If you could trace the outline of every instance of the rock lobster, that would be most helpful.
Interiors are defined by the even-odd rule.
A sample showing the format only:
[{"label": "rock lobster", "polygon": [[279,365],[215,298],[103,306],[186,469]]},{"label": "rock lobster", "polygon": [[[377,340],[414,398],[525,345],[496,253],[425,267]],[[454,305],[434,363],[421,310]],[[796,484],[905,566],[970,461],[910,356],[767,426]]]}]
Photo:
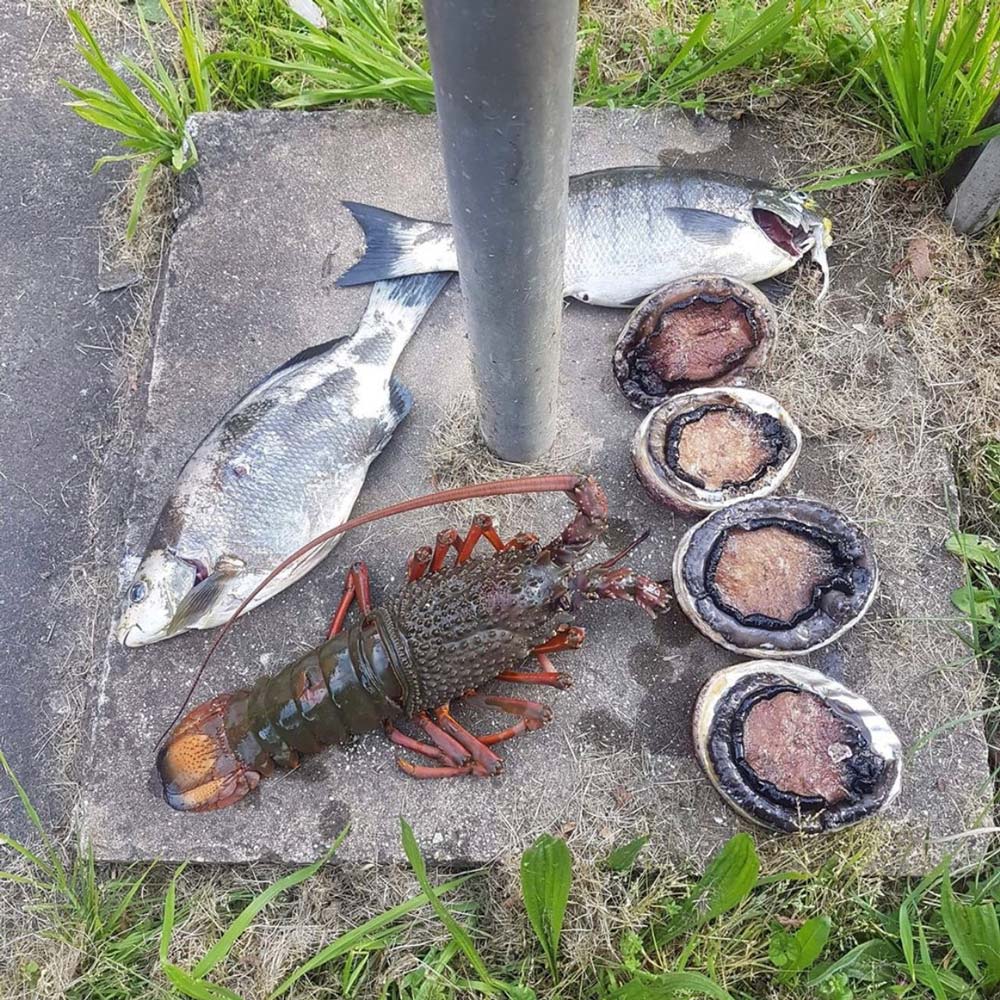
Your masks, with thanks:
[{"label": "rock lobster", "polygon": [[[602,490],[593,478],[555,475],[492,483],[435,493],[347,521],[289,557],[288,563],[311,546],[355,526],[418,507],[477,496],[565,490],[576,506],[575,518],[548,545],[524,532],[503,543],[488,515],[477,515],[464,538],[452,528],[438,534],[435,545],[418,548],[408,559],[406,585],[380,607],[372,607],[366,564],[357,561],[347,572],[343,596],[331,622],[326,641],[274,675],[260,679],[251,688],[218,695],[191,710],[171,732],[157,761],[166,801],[177,810],[207,811],[236,803],[277,767],[294,769],[301,757],[383,726],[392,742],[429,760],[421,765],[399,757],[398,764],[413,777],[495,776],[503,764],[491,747],[550,721],[552,708],[539,702],[477,693],[490,679],[565,688],[570,680],[550,662],[549,653],[581,646],[585,632],[572,624],[575,612],[584,600],[627,599],[654,616],[670,599],[662,585],[618,564],[644,536],[605,561],[581,569],[575,564],[607,527],[608,505]],[[448,705],[459,697],[470,697],[519,719],[506,730],[475,737],[455,720]],[[431,740],[427,744],[397,730],[396,720],[411,719]],[[347,611],[356,602],[362,615],[360,622],[344,630]],[[488,558],[472,554],[481,538],[494,547]],[[530,656],[538,662],[537,671],[523,668]],[[458,554],[450,565],[445,564],[452,549]]]}]

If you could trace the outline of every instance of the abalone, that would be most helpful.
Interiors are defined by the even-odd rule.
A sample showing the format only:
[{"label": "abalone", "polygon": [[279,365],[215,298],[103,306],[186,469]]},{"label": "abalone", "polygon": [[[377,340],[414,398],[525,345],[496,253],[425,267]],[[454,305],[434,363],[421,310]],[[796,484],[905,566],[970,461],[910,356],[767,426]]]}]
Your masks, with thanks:
[{"label": "abalone", "polygon": [[878,585],[878,569],[871,541],[854,522],[841,513],[817,501],[799,497],[768,497],[738,501],[709,515],[686,533],[676,548],[673,565],[673,581],[678,603],[699,630],[723,647],[755,657],[785,658],[803,655],[832,642],[855,625],[871,605]]},{"label": "abalone", "polygon": [[639,479],[654,498],[682,513],[715,511],[737,500],[771,495],[793,470],[801,450],[801,433],[789,415],[775,398],[751,389],[725,386],[717,388],[699,388],[677,395],[650,411],[639,427],[633,441],[632,460]]},{"label": "abalone", "polygon": [[613,357],[613,372],[626,398],[637,408],[653,407],[673,395],[700,386],[728,383],[763,364],[776,322],[768,299],[754,286],[734,278],[718,275],[700,275],[671,282],[656,291],[635,308],[618,338]]},{"label": "abalone", "polygon": [[720,670],[707,681],[698,698],[693,717],[693,738],[699,762],[717,791],[734,810],[755,823],[781,831],[816,833],[843,828],[863,820],[889,805],[899,792],[901,780],[901,743],[888,722],[862,697],[818,671],[800,665],[768,660],[753,660]]}]

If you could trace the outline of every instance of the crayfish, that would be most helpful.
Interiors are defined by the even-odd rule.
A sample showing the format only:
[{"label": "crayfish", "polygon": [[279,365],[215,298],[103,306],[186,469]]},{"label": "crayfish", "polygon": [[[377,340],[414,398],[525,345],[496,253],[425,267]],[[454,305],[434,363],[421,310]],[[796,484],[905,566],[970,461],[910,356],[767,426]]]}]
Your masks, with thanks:
[{"label": "crayfish", "polygon": [[[492,747],[550,721],[551,707],[536,701],[478,693],[491,680],[566,688],[570,680],[550,662],[549,653],[581,646],[585,631],[571,623],[583,600],[628,599],[653,616],[667,605],[669,595],[662,585],[618,564],[637,542],[606,561],[580,568],[576,563],[607,527],[607,501],[599,485],[588,477],[544,476],[445,491],[356,518],[312,541],[311,546],[354,526],[417,507],[475,496],[560,490],[568,493],[576,508],[575,518],[545,546],[533,534],[521,533],[504,543],[488,516],[478,514],[464,537],[452,528],[438,534],[435,545],[418,548],[407,561],[406,585],[379,608],[372,605],[368,571],[363,561],[352,564],[325,642],[273,676],[262,678],[250,688],[218,695],[190,711],[171,733],[157,762],[167,802],[176,809],[202,811],[224,807],[241,799],[276,768],[295,768],[301,757],[383,726],[392,742],[426,759],[419,765],[399,757],[398,764],[415,778],[439,778],[463,775],[492,776],[501,773],[503,763]],[[452,716],[450,702],[471,697],[518,720],[506,729],[477,737]],[[429,739],[427,743],[402,733],[394,723],[410,718]],[[361,622],[344,629],[351,604],[358,604]],[[480,540],[493,547],[488,557],[473,554]],[[526,669],[532,658],[538,669]]]}]

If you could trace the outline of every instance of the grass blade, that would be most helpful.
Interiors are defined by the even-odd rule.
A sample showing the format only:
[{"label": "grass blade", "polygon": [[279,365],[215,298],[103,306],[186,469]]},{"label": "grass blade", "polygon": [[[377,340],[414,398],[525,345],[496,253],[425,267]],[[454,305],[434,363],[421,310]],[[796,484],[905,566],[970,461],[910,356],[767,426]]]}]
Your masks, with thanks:
[{"label": "grass blade", "polygon": [[638,856],[649,840],[648,834],[636,838],[631,841],[612,850],[605,859],[604,865],[608,870],[619,872],[628,871],[633,867]]},{"label": "grass blade", "polygon": [[655,975],[640,973],[627,983],[610,994],[611,1000],[677,1000],[678,991],[715,1000],[734,1000],[729,992],[703,975],[695,972],[668,972]]},{"label": "grass blade", "polygon": [[227,956],[236,940],[246,931],[258,913],[279,895],[312,877],[333,855],[347,835],[349,828],[345,827],[322,857],[270,885],[256,896],[233,921],[216,943],[210,948],[192,970],[192,976],[196,979],[202,978]]},{"label": "grass blade", "polygon": [[522,855],[520,869],[522,892],[525,908],[535,934],[542,945],[553,980],[557,979],[558,949],[563,920],[568,900],[572,876],[572,859],[565,840],[543,833]]},{"label": "grass blade", "polygon": [[[317,968],[360,946],[367,939],[393,924],[401,918],[429,903],[431,898],[425,891],[341,935],[295,969],[269,996],[269,1000],[274,1000],[284,994],[302,977]],[[461,876],[442,884],[433,891],[437,896],[444,895],[466,882],[470,876]]]},{"label": "grass blade", "polygon": [[499,992],[500,986],[493,979],[467,931],[462,927],[438,898],[428,880],[425,863],[414,836],[412,829],[406,821],[401,818],[401,835],[404,852],[424,893],[435,912],[465,955],[476,972],[493,993]]}]

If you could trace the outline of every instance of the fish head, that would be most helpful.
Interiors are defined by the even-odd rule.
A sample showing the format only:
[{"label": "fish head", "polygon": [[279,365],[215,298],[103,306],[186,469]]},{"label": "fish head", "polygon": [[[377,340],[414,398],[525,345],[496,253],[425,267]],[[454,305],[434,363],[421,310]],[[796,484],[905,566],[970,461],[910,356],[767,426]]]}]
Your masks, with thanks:
[{"label": "fish head", "polygon": [[117,626],[117,639],[125,646],[136,647],[153,643],[168,637],[177,630],[171,628],[178,608],[199,580],[199,569],[196,562],[182,558],[171,551],[157,548],[148,550],[142,559],[127,593],[127,603]]},{"label": "fish head", "polygon": [[829,271],[826,250],[832,243],[832,223],[813,199],[806,192],[763,189],[754,192],[751,205],[754,221],[772,243],[796,261],[808,253],[823,272],[823,283],[819,298],[826,294],[829,283]]}]

